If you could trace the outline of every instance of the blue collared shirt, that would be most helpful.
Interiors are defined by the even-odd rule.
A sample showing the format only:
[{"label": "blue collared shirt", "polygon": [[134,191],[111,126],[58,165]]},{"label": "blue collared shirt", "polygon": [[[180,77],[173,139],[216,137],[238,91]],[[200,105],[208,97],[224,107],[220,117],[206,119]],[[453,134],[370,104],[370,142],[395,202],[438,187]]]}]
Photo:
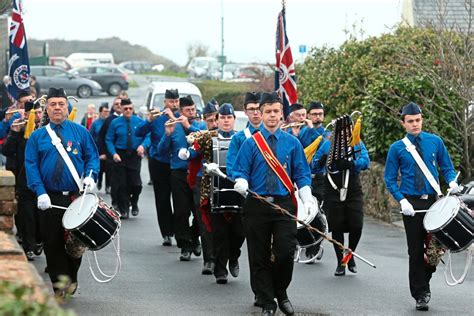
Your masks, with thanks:
[{"label": "blue collared shirt", "polygon": [[138,137],[135,132],[136,128],[142,123],[142,119],[133,114],[130,118],[131,134],[131,148],[127,148],[127,119],[123,116],[121,116],[111,122],[110,126],[107,131],[105,142],[106,142],[107,150],[112,156],[117,153],[117,150],[135,150],[144,142],[144,137]]},{"label": "blue collared shirt", "polygon": [[[230,178],[235,179],[232,174],[234,164],[238,153],[243,143],[247,138],[245,134],[245,130],[243,130],[238,132],[232,137],[226,157],[226,173]],[[260,129],[261,125],[257,128],[250,124],[249,123],[247,127],[251,134]]]},{"label": "blue collared shirt", "polygon": [[104,123],[105,119],[103,118],[97,118],[92,124],[89,131],[97,146],[98,146],[99,142],[99,134],[100,130]]},{"label": "blue collared shirt", "polygon": [[[271,170],[258,148],[253,138],[248,138],[242,145],[237,155],[232,174],[235,179],[242,178],[248,181],[250,189],[261,195],[287,196],[289,193],[281,181],[277,182],[277,190],[270,192],[266,192],[266,180],[267,170]],[[276,156],[288,174],[291,180],[300,188],[311,185],[311,176],[309,167],[304,152],[303,148],[297,138],[289,134],[278,129],[274,134],[277,140],[277,148]],[[270,135],[269,131],[262,126],[260,131],[267,142]]]},{"label": "blue collared shirt", "polygon": [[[404,194],[409,195],[437,194],[431,186],[425,176],[424,179],[424,188],[420,191],[417,190],[415,184],[415,177],[417,165],[413,157],[406,149],[406,147],[402,140],[398,140],[390,146],[386,161],[385,172],[384,178],[387,188],[397,201],[404,199]],[[422,154],[422,158],[433,177],[439,182],[439,174],[437,168],[439,166],[442,174],[447,183],[451,182],[455,179],[456,175],[450,156],[442,140],[439,136],[424,132],[419,133],[419,143]],[[415,137],[412,134],[407,134],[408,138],[413,145]],[[399,186],[397,180],[399,170],[401,175],[401,181]]]},{"label": "blue collared shirt", "polygon": [[[353,147],[354,153],[353,160],[354,166],[351,170],[351,174],[359,174],[363,170],[369,169],[370,164],[370,160],[369,155],[364,143],[362,141]],[[311,165],[313,175],[314,174],[326,174],[326,166],[320,167],[318,165],[319,159],[324,155],[328,155],[330,150],[331,142],[327,140],[324,140],[324,143],[322,143],[314,156]]]},{"label": "blue collared shirt", "polygon": [[319,126],[317,127],[313,127],[313,129],[317,135],[316,138],[320,136],[321,135],[323,135],[323,138],[326,139],[327,139],[330,134],[330,131],[326,129],[323,125],[324,124],[319,124]]},{"label": "blue collared shirt", "polygon": [[0,139],[1,139],[7,136],[13,122],[15,120],[22,117],[21,116],[18,112],[16,113],[14,113],[10,119],[8,121],[4,119],[4,120],[1,121],[0,126]]},{"label": "blue collared shirt", "polygon": [[162,163],[170,164],[170,157],[169,152],[158,152],[158,145],[161,140],[165,135],[165,130],[164,126],[165,122],[169,119],[166,115],[163,115],[150,122],[146,120],[142,122],[135,132],[136,136],[143,137],[148,134],[150,135],[150,140],[151,142],[149,150],[149,156],[154,159]]},{"label": "blue collared shirt", "polygon": [[[57,164],[58,159],[63,159],[53,144],[45,126],[33,132],[28,141],[25,152],[25,164],[28,187],[38,196],[49,191],[80,191],[67,166],[65,164],[61,179],[59,183],[53,183],[53,176]],[[92,175],[96,180],[99,169],[99,157],[96,145],[87,129],[79,124],[66,120],[61,125],[62,129],[61,131],[67,151],[66,151],[80,176],[88,176],[92,170]],[[53,131],[56,125],[51,122],[50,124]]]},{"label": "blue collared shirt", "polygon": [[[297,138],[301,143],[303,147],[304,148],[305,148],[313,142],[319,135],[316,130],[312,128],[308,128],[307,126],[303,126],[300,130],[300,131]],[[291,128],[287,130],[289,134],[293,135],[292,130]]]}]

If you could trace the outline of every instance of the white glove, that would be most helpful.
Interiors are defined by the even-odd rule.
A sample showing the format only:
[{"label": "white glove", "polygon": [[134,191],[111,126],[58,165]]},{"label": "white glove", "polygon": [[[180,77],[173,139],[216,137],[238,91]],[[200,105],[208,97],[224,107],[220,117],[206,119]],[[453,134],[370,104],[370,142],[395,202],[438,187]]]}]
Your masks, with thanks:
[{"label": "white glove", "polygon": [[242,178],[239,178],[235,180],[234,189],[239,193],[244,196],[248,195],[247,194],[248,186],[248,181]]},{"label": "white glove", "polygon": [[455,194],[460,192],[461,191],[461,187],[455,182],[457,181],[451,181],[449,184],[450,189],[450,193]]},{"label": "white glove", "polygon": [[215,173],[219,170],[220,170],[218,165],[216,164],[218,163],[205,163],[204,166],[205,166],[205,170],[208,174]]},{"label": "white glove", "polygon": [[186,148],[181,148],[178,152],[178,157],[182,160],[188,160],[190,156],[190,153],[188,149]]},{"label": "white glove", "polygon": [[91,177],[87,177],[83,179],[83,185],[85,189],[86,187],[88,191],[92,191],[95,187],[95,182],[93,178]]},{"label": "white glove", "polygon": [[45,193],[45,194],[38,196],[37,203],[37,207],[41,210],[45,210],[51,208],[51,201],[49,195]]},{"label": "white glove", "polygon": [[309,186],[305,186],[298,190],[299,196],[300,198],[303,203],[303,206],[306,214],[309,214],[315,210],[316,210],[316,213],[319,212],[319,208],[318,208],[314,198],[312,195],[311,189]]},{"label": "white glove", "polygon": [[408,216],[414,216],[415,214],[414,208],[413,207],[410,202],[406,199],[402,199],[400,202],[401,210],[402,210],[402,214]]}]

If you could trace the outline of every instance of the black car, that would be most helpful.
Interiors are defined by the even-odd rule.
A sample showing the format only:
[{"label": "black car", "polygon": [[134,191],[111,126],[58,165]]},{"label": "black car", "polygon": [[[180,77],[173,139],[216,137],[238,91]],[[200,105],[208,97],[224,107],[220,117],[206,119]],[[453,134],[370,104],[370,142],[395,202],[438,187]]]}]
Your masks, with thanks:
[{"label": "black car", "polygon": [[73,74],[76,74],[82,77],[91,79],[98,82],[102,86],[103,90],[112,96],[118,95],[121,90],[128,90],[129,83],[128,82],[128,74],[122,69],[116,65],[91,65],[93,66],[88,66],[71,69],[69,72]]}]

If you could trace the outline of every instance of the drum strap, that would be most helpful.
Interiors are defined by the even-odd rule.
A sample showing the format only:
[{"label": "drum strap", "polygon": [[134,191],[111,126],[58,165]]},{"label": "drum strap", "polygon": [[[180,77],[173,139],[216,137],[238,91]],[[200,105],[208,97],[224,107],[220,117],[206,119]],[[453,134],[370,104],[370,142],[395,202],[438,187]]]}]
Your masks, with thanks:
[{"label": "drum strap", "polygon": [[276,175],[281,181],[285,187],[289,191],[292,201],[297,208],[297,202],[295,194],[295,190],[292,182],[286,171],[283,167],[270,148],[268,144],[263,136],[260,131],[251,135],[255,141],[258,148],[268,165],[273,171]]},{"label": "drum strap", "polygon": [[248,127],[244,129],[244,134],[247,139],[251,137],[252,137],[252,135],[249,128]]},{"label": "drum strap", "polygon": [[79,189],[79,191],[82,191],[82,184],[79,176],[76,169],[75,168],[60,139],[52,129],[49,123],[47,126],[46,124],[46,129],[48,133],[52,140],[52,143],[56,148],[66,164],[77,185]]},{"label": "drum strap", "polygon": [[406,147],[406,149],[413,157],[415,161],[420,168],[422,172],[427,179],[430,184],[437,193],[438,195],[442,195],[442,193],[439,185],[431,173],[428,169],[425,163],[421,157],[416,149],[416,148],[406,136],[402,140]]}]

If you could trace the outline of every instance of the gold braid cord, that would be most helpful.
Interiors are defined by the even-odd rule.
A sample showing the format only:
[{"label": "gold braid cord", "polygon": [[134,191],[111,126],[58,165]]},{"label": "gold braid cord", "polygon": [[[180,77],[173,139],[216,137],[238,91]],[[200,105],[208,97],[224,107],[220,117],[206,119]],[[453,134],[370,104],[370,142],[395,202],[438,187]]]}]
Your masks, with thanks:
[{"label": "gold braid cord", "polygon": [[[212,162],[212,152],[213,148],[212,143],[212,133],[205,133],[200,136],[202,137],[197,138],[195,142],[199,145],[200,150],[202,153],[202,159],[207,162]],[[203,200],[209,199],[211,193],[211,185],[212,177],[208,174],[204,172],[201,182],[200,195],[200,203],[202,204]]]}]

